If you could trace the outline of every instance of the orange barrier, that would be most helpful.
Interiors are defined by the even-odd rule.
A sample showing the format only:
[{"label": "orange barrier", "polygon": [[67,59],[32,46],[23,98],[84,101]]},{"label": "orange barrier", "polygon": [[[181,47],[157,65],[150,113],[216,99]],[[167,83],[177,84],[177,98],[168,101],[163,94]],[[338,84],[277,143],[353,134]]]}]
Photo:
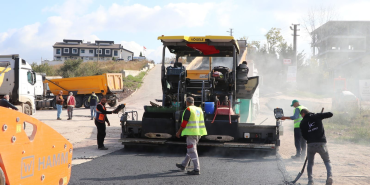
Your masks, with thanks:
[{"label": "orange barrier", "polygon": [[11,109],[0,107],[0,178],[0,183],[2,182],[1,171],[2,170],[4,174],[5,181],[7,185],[20,184],[24,185],[35,184],[54,184],[65,185],[69,182],[71,171],[73,146],[68,140],[49,126],[32,117]]}]

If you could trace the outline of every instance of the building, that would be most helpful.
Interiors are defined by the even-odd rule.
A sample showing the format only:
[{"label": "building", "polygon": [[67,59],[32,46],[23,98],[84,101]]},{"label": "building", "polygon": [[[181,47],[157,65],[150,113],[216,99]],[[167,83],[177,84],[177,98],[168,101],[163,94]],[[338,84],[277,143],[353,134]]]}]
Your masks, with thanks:
[{"label": "building", "polygon": [[331,73],[332,77],[336,77],[340,76],[349,78],[353,76],[353,73],[349,73],[349,71],[358,71],[370,60],[370,47],[366,47],[370,44],[370,21],[329,21],[312,32],[312,42],[313,56],[320,61],[320,63],[324,64]]},{"label": "building", "polygon": [[134,53],[122,47],[121,44],[114,44],[114,41],[109,41],[97,40],[93,43],[89,42],[83,43],[83,40],[63,39],[63,42],[56,42],[53,46],[53,55],[54,61],[64,61],[68,59],[82,59],[85,61],[96,61],[119,60],[126,60],[128,61],[133,60]]}]

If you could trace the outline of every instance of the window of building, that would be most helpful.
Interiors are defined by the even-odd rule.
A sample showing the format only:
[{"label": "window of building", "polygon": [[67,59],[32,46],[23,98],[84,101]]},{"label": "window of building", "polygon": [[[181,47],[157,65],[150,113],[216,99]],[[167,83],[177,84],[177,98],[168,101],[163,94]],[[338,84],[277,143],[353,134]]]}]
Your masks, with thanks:
[{"label": "window of building", "polygon": [[93,50],[89,50],[89,53],[93,54],[94,53]]},{"label": "window of building", "polygon": [[106,55],[110,55],[110,50],[108,49],[106,49],[105,52]]},{"label": "window of building", "polygon": [[118,51],[115,50],[114,52],[114,56],[118,56]]},{"label": "window of building", "polygon": [[56,49],[56,54],[61,54],[61,49],[57,48],[59,49]]},{"label": "window of building", "polygon": [[97,49],[96,52],[98,54],[102,54],[102,49]]},{"label": "window of building", "polygon": [[89,60],[93,60],[93,57],[89,57]]},{"label": "window of building", "polygon": [[64,50],[64,53],[69,53],[69,48],[64,48],[63,52]]},{"label": "window of building", "polygon": [[85,53],[85,49],[81,49],[81,53]]},{"label": "window of building", "polygon": [[78,49],[76,48],[72,48],[72,54],[77,54],[78,53]]},{"label": "window of building", "polygon": [[61,57],[56,57],[57,62],[59,60],[61,60]]}]

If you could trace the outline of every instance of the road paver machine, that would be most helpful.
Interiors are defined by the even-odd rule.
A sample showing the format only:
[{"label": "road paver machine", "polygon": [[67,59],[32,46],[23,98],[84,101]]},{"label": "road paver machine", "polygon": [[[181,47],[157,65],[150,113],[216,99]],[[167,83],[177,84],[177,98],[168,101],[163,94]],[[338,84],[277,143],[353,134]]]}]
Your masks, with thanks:
[{"label": "road paver machine", "polygon": [[[136,145],[143,144],[156,145],[181,144],[185,145],[184,138],[177,139],[175,135],[181,124],[183,111],[186,109],[186,97],[192,96],[195,101],[195,106],[201,107],[204,112],[205,124],[208,134],[200,139],[199,146],[227,147],[228,148],[255,148],[276,151],[280,144],[279,135],[279,123],[278,121],[272,125],[256,125],[253,123],[245,123],[240,120],[241,114],[248,114],[248,109],[241,109],[242,105],[240,100],[247,100],[252,98],[259,82],[259,76],[248,77],[248,65],[237,60],[240,53],[240,48],[237,41],[231,36],[161,36],[157,38],[163,42],[163,51],[161,71],[161,81],[163,94],[162,99],[150,105],[144,106],[144,113],[141,121],[135,120],[127,120],[127,114],[121,117],[122,132],[120,142],[125,145]],[[184,56],[189,57],[210,57],[209,70],[190,70],[185,68],[182,63],[178,62],[179,58]],[[165,65],[165,57],[166,49],[176,56],[176,61],[172,66]],[[224,59],[225,62],[233,62],[230,69],[230,65],[212,66],[212,58]]]}]

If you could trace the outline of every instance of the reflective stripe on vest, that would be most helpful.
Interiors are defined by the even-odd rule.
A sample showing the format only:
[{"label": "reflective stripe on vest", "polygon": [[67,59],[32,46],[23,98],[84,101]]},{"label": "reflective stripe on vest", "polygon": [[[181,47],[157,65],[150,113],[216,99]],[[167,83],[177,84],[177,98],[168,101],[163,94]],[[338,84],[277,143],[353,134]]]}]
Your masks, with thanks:
[{"label": "reflective stripe on vest", "polygon": [[[95,120],[101,123],[104,123],[105,121],[105,114],[101,113],[97,108],[96,106],[96,113]],[[98,104],[102,105],[103,109],[106,110],[105,106],[104,106],[100,103]]]},{"label": "reflective stripe on vest", "polygon": [[[294,120],[294,128],[300,128],[300,123],[302,120],[303,119],[301,115],[299,114],[299,116],[298,118]],[[296,107],[294,110],[293,116],[294,115],[297,108],[299,109],[299,113],[301,112],[302,109],[308,109],[306,107],[299,105],[301,106]]]},{"label": "reflective stripe on vest", "polygon": [[[203,112],[201,108],[194,106],[190,106],[188,107],[190,110],[190,117],[186,126],[181,135],[193,135],[200,136],[207,135],[206,127],[205,126]],[[183,115],[184,116],[186,110],[184,110]]]}]

